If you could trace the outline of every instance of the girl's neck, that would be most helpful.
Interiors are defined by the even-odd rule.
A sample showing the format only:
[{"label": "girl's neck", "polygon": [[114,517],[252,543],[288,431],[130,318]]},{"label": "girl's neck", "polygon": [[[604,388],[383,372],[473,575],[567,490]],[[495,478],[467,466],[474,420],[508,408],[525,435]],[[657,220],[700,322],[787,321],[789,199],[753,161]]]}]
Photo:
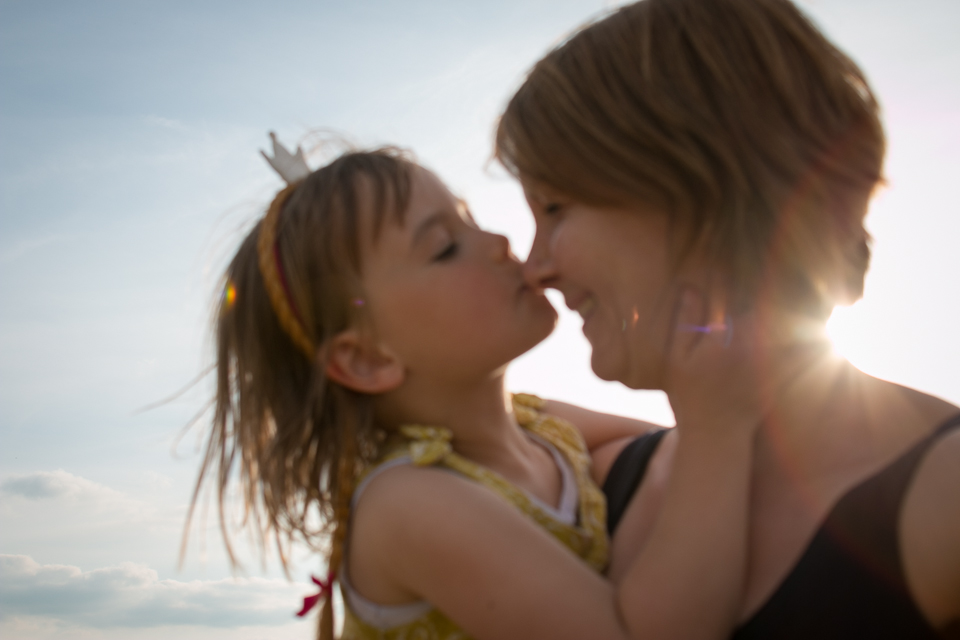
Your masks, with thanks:
[{"label": "girl's neck", "polygon": [[468,385],[444,385],[441,389],[434,385],[407,384],[396,392],[378,398],[376,407],[378,423],[388,430],[396,429],[407,423],[448,428],[453,434],[453,447],[461,455],[486,466],[497,466],[496,462],[510,457],[530,444],[514,417],[510,394],[506,392],[503,374],[499,373],[486,380]]}]

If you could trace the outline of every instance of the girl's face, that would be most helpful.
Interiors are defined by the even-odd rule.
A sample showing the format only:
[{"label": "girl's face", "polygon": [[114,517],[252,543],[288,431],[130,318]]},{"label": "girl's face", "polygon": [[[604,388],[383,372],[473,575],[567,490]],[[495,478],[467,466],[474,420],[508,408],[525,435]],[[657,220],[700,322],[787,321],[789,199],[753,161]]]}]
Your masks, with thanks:
[{"label": "girl's face", "polygon": [[506,237],[480,230],[463,203],[457,200],[436,176],[418,166],[413,172],[409,205],[401,225],[390,217],[386,218],[376,240],[366,243],[363,272],[366,308],[375,325],[378,340],[395,350],[409,374],[434,375],[446,382],[486,377],[546,338],[555,326],[557,314],[539,288],[526,285],[521,262],[513,255]]},{"label": "girl's face", "polygon": [[596,207],[582,204],[541,185],[525,184],[525,193],[536,222],[536,234],[525,268],[526,277],[531,286],[555,288],[564,295],[567,306],[582,316],[584,333],[592,347],[591,365],[596,375],[605,380],[616,380],[632,388],[658,389],[663,387],[665,357],[679,292],[678,280],[671,264],[670,224],[667,216],[652,210]]}]

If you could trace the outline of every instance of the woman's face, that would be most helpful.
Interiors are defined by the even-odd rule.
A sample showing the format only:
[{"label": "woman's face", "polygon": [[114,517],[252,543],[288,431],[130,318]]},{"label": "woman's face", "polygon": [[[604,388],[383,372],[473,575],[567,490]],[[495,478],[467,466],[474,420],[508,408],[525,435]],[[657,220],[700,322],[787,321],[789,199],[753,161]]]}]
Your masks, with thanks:
[{"label": "woman's face", "polygon": [[563,294],[568,307],[578,312],[583,319],[583,333],[592,345],[591,365],[596,375],[605,380],[616,380],[634,389],[658,389],[663,387],[664,366],[679,290],[679,281],[672,264],[671,221],[662,213],[641,208],[603,208],[582,204],[543,186],[524,184],[525,193],[536,222],[536,235],[525,268],[525,276],[532,286],[557,289]]}]

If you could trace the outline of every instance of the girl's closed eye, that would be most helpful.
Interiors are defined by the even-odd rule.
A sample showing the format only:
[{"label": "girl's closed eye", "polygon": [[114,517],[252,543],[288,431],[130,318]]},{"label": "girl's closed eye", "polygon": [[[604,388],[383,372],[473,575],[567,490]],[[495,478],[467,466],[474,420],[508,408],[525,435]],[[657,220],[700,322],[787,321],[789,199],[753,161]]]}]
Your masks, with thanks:
[{"label": "girl's closed eye", "polygon": [[458,244],[454,241],[451,240],[439,253],[434,256],[433,261],[436,262],[446,261],[455,257],[459,249]]},{"label": "girl's closed eye", "polygon": [[552,215],[556,214],[560,212],[562,208],[562,204],[555,202],[548,202],[543,205],[543,212],[547,215]]}]

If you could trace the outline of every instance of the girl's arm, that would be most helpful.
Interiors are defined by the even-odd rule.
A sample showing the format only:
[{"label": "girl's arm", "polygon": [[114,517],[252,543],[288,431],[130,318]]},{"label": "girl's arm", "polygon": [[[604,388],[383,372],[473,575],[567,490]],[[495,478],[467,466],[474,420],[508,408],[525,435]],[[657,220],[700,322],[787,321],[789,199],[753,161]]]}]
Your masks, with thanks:
[{"label": "girl's arm", "polygon": [[[743,490],[740,471],[744,465],[742,437],[690,438],[679,446],[671,483],[672,498],[689,501],[690,505],[667,505],[657,524],[664,533],[671,526],[674,536],[654,534],[617,589],[526,516],[481,485],[439,469],[404,466],[386,470],[369,484],[354,513],[349,562],[353,584],[363,583],[363,572],[372,572],[385,590],[362,593],[377,602],[398,604],[422,599],[430,602],[477,640],[603,640],[695,638],[726,638],[733,626],[727,601],[739,602],[739,570],[729,558],[743,542],[734,539],[743,528],[735,522],[739,506],[732,495]],[[727,463],[708,466],[717,453]],[[674,580],[672,570],[696,580]],[[717,555],[728,559],[722,563],[712,562]],[[703,553],[689,545],[704,546]],[[698,564],[705,555],[710,561]]]},{"label": "girl's arm", "polygon": [[441,469],[401,466],[382,472],[367,487],[354,512],[349,560],[350,576],[355,585],[362,583],[364,572],[370,571],[386,589],[362,594],[380,603],[426,600],[449,617],[471,637],[481,640],[626,640],[631,637],[619,613],[613,586],[524,514],[485,487]]},{"label": "girl's arm", "polygon": [[[631,629],[643,629],[645,638],[723,638],[729,636],[737,621],[741,605],[747,555],[749,487],[754,436],[752,430],[728,433],[715,433],[708,430],[684,432],[682,423],[677,429],[678,440],[661,509],[645,539],[634,541],[638,548],[625,575],[619,583],[618,601]],[[618,537],[618,547],[624,542]]]},{"label": "girl's arm", "polygon": [[616,415],[597,412],[574,405],[554,400],[546,400],[543,412],[550,414],[571,422],[581,433],[588,449],[592,453],[599,448],[622,439],[631,439],[655,429],[661,428],[661,425]]},{"label": "girl's arm", "polygon": [[[622,582],[618,597],[631,629],[643,624],[650,637],[691,638],[727,637],[737,622],[741,606],[747,556],[749,497],[754,438],[763,414],[761,382],[754,365],[755,320],[751,313],[737,317],[735,333],[722,313],[711,313],[704,296],[690,290],[682,292],[675,314],[675,328],[668,350],[665,389],[677,420],[677,442],[661,510],[645,540],[636,542],[640,549]],[[721,315],[719,321],[709,322],[711,316]]]},{"label": "girl's arm", "polygon": [[592,458],[591,473],[594,482],[602,486],[613,464],[624,448],[635,438],[648,432],[663,427],[653,423],[615,415],[597,412],[574,405],[554,400],[547,400],[543,410],[545,412],[571,422],[581,433]]}]

